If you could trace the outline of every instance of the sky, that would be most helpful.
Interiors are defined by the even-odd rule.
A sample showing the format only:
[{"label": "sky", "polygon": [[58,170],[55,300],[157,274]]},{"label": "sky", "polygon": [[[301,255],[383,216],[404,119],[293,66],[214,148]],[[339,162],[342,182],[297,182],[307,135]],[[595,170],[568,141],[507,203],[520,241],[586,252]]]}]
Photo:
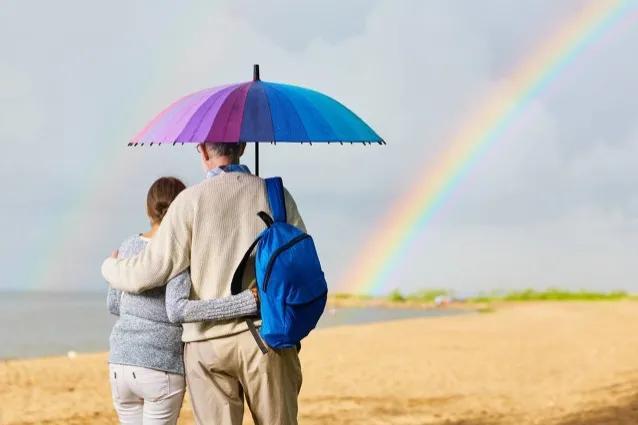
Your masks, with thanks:
[{"label": "sky", "polygon": [[[0,124],[2,196],[0,200],[0,290],[105,290],[99,271],[100,262],[127,236],[146,230],[145,193],[158,176],[175,175],[194,185],[204,177],[193,146],[128,148],[126,142],[166,105],[187,93],[230,82],[251,80],[253,63],[261,64],[261,79],[312,87],[341,101],[359,114],[388,142],[387,146],[263,146],[261,154],[261,175],[282,175],[316,241],[331,291],[348,290],[343,278],[364,246],[383,226],[382,220],[426,168],[435,164],[451,133],[461,125],[480,99],[510,79],[513,68],[533,52],[536,46],[587,4],[584,0],[466,1],[377,0],[184,1],[41,2],[8,0],[0,17]],[[463,294],[499,289],[548,288],[638,291],[638,58],[633,53],[638,42],[638,24],[625,27],[590,54],[577,59],[531,106],[524,123],[491,146],[417,238],[400,267],[379,291],[447,288]],[[252,167],[251,149],[244,161]]]}]

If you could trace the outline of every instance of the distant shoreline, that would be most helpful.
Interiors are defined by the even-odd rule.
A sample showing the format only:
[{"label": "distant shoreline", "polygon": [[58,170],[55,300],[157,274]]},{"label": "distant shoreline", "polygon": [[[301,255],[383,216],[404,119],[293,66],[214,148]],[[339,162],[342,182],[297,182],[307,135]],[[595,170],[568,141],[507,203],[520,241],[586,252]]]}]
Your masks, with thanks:
[{"label": "distant shoreline", "polygon": [[530,289],[515,291],[493,291],[467,297],[456,297],[453,291],[437,289],[420,291],[405,295],[396,290],[385,296],[373,296],[345,293],[335,293],[329,294],[328,305],[335,307],[375,307],[421,309],[449,308],[473,310],[481,312],[493,308],[497,305],[503,305],[512,303],[574,301],[594,302],[605,301],[638,301],[638,295],[621,290],[605,292],[599,292],[582,290],[574,291],[550,288],[546,290],[536,290]]}]

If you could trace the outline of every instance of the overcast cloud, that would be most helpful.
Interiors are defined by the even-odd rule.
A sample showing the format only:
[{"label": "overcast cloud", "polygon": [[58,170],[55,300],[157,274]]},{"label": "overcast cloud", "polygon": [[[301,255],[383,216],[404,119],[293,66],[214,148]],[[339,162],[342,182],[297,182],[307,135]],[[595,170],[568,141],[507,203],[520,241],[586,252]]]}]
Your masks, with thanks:
[{"label": "overcast cloud", "polygon": [[[0,17],[0,142],[3,148],[0,175],[4,184],[1,208],[0,289],[103,290],[99,269],[102,258],[126,236],[145,230],[144,201],[148,185],[158,176],[170,174],[194,183],[203,178],[193,147],[128,149],[125,142],[165,105],[188,92],[228,82],[251,79],[253,62],[262,64],[262,78],[312,87],[338,98],[369,122],[389,143],[386,147],[332,146],[264,146],[262,174],[283,175],[319,245],[333,291],[369,236],[378,230],[378,221],[442,150],[450,132],[459,126],[483,96],[507,81],[514,66],[586,3],[582,1],[381,1],[245,1],[153,2],[9,1]],[[462,293],[501,288],[550,287],[638,290],[638,91],[637,26],[618,31],[590,55],[583,55],[530,108],[519,128],[494,144],[418,238],[387,287],[409,291],[427,287],[447,287]]]}]

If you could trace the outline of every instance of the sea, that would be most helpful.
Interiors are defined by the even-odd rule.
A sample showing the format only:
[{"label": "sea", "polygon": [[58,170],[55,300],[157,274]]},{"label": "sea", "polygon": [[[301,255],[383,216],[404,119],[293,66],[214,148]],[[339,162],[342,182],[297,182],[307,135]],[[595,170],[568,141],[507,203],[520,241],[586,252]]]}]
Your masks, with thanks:
[{"label": "sea", "polygon": [[[76,353],[98,352],[108,350],[108,337],[116,318],[107,312],[105,294],[88,292],[47,293],[43,292],[0,292],[0,359],[5,359],[63,355],[72,355]],[[346,325],[354,325],[411,318],[463,314],[462,310],[442,309],[435,310],[371,307],[332,308],[328,306],[318,326],[322,328]]]}]

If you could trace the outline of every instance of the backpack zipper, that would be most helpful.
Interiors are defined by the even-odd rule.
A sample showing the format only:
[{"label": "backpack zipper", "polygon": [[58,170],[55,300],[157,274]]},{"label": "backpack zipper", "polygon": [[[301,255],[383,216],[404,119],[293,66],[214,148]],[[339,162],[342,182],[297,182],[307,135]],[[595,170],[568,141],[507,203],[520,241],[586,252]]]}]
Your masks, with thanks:
[{"label": "backpack zipper", "polygon": [[280,247],[272,254],[268,264],[266,270],[263,287],[263,290],[266,291],[268,283],[274,262],[278,255],[282,252],[288,249],[297,243],[307,238],[311,238],[310,235],[304,233],[304,234],[299,235],[292,239],[288,242]]}]

